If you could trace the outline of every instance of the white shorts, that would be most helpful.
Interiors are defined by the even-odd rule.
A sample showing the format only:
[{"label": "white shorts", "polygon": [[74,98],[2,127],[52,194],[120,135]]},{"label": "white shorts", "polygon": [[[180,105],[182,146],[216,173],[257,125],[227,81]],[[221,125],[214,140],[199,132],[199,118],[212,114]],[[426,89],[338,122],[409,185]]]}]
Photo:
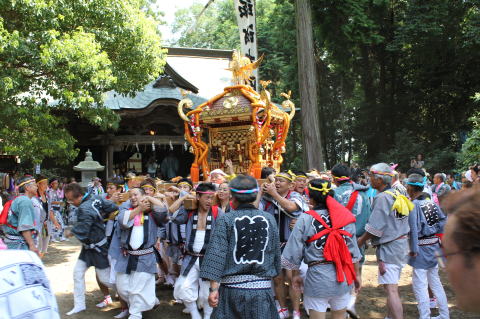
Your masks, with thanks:
[{"label": "white shorts", "polygon": [[308,314],[310,309],[318,312],[325,313],[329,307],[332,311],[336,311],[345,309],[348,307],[351,296],[349,292],[345,294],[340,296],[327,297],[323,298],[315,297],[304,296],[304,307]]},{"label": "white shorts", "polygon": [[306,277],[308,269],[308,265],[306,264],[302,261],[299,269],[300,273],[300,275],[303,279],[305,282],[306,278]]},{"label": "white shorts", "polygon": [[386,271],[384,275],[380,275],[380,271],[378,274],[378,284],[398,284],[401,274],[403,268],[403,264],[402,266],[394,264],[385,263],[385,267]]}]

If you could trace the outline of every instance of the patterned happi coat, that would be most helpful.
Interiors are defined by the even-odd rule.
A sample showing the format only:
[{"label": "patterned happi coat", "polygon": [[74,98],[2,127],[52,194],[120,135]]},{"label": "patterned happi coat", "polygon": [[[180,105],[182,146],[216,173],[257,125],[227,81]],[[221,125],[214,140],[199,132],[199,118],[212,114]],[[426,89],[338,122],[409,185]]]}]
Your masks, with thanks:
[{"label": "patterned happi coat", "polygon": [[217,219],[216,226],[211,237],[201,268],[200,276],[204,279],[221,283],[219,305],[214,310],[212,318],[267,318],[277,319],[278,316],[271,287],[272,278],[278,275],[280,271],[280,250],[279,237],[275,218],[271,215],[257,209],[252,204],[244,204]]}]

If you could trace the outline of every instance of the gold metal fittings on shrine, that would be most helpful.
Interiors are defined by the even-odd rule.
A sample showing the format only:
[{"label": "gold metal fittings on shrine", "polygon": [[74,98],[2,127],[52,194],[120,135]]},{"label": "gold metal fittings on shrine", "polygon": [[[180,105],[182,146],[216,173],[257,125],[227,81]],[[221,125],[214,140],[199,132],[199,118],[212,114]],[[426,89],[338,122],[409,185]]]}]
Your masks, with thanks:
[{"label": "gold metal fittings on shrine", "polygon": [[188,97],[189,91],[187,91],[180,89],[183,99],[178,103],[177,110],[179,115],[183,120],[187,122],[189,121],[188,117],[184,114],[183,108],[185,107],[191,109],[192,109],[193,105],[193,102]]},{"label": "gold metal fittings on shrine", "polygon": [[263,54],[257,61],[253,62],[247,57],[241,55],[236,51],[233,52],[232,60],[227,70],[231,71],[233,75],[232,81],[234,85],[248,85],[251,78],[254,70],[258,68],[263,60],[264,56]]},{"label": "gold metal fittings on shrine", "polygon": [[291,91],[288,91],[288,95],[287,93],[281,93],[281,96],[285,98],[286,98],[286,100],[282,102],[282,108],[285,110],[290,109],[289,117],[291,121],[295,115],[295,111],[296,112],[294,103],[290,100],[291,96]]}]

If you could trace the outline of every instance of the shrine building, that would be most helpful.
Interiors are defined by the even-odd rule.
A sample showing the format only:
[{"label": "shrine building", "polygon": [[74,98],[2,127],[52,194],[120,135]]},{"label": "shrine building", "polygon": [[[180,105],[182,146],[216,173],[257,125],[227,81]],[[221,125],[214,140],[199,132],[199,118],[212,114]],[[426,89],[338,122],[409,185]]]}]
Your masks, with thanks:
[{"label": "shrine building", "polygon": [[231,72],[227,70],[234,51],[224,50],[181,48],[168,48],[168,56],[164,72],[159,78],[145,86],[144,90],[136,92],[133,97],[121,95],[113,91],[107,93],[104,105],[118,114],[121,119],[118,130],[104,132],[85,121],[74,118],[70,118],[69,131],[77,140],[77,147],[80,151],[75,163],[83,159],[88,148],[93,154],[93,159],[106,166],[102,177],[107,179],[117,174],[122,174],[132,169],[138,172],[146,172],[147,163],[152,157],[159,165],[168,153],[173,153],[179,163],[178,175],[185,176],[189,175],[194,156],[190,152],[184,137],[184,122],[178,115],[177,108],[179,101],[186,97],[190,99],[195,105],[201,104],[231,84]]}]

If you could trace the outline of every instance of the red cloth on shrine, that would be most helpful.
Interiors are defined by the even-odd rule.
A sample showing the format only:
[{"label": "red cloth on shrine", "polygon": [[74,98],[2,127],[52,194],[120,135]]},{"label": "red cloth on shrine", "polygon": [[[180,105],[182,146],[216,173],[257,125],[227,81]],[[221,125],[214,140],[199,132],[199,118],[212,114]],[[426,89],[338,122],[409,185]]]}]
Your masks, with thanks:
[{"label": "red cloth on shrine", "polygon": [[346,279],[349,286],[356,279],[356,275],[352,260],[352,257],[347,245],[343,237],[344,236],[352,237],[353,235],[341,228],[356,221],[355,216],[347,209],[330,196],[327,196],[326,204],[330,215],[331,227],[313,210],[305,212],[310,215],[324,226],[324,229],[307,240],[309,243],[317,240],[326,234],[327,237],[323,252],[325,260],[333,262],[335,266],[337,275],[337,281],[342,282]]}]

